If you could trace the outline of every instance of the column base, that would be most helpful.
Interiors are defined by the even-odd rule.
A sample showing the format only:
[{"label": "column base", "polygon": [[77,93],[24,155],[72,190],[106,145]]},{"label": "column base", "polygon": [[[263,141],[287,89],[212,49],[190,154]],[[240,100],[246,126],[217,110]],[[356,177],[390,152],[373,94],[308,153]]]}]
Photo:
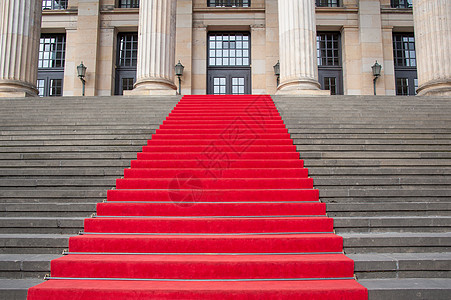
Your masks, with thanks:
[{"label": "column base", "polygon": [[330,95],[330,90],[321,90],[318,82],[314,80],[310,79],[303,79],[301,80],[294,80],[282,82],[277,88],[276,95],[293,95],[316,96],[325,96]]},{"label": "column base", "polygon": [[124,96],[150,95],[177,95],[177,88],[174,83],[166,80],[159,79],[151,80],[142,80],[137,82],[133,90],[124,91]]},{"label": "column base", "polygon": [[451,78],[450,80],[430,81],[420,86],[417,90],[418,97],[419,96],[451,96]]},{"label": "column base", "polygon": [[28,83],[16,80],[0,80],[0,98],[9,98],[30,97],[34,97],[38,96],[38,91],[36,87]]}]

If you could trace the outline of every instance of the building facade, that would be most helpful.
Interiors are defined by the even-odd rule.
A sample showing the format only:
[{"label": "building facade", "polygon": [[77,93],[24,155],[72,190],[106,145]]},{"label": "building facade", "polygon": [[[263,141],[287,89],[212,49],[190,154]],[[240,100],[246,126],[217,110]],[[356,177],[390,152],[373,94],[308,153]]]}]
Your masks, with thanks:
[{"label": "building facade", "polygon": [[[82,84],[77,74],[77,66],[82,62],[87,67],[86,80],[86,96],[104,96],[128,94],[175,94],[178,88],[178,79],[174,74],[174,65],[179,61],[185,66],[181,82],[181,94],[289,94],[322,95],[326,94],[369,95],[374,94],[374,78],[372,68],[376,61],[382,66],[381,76],[375,82],[377,95],[451,95],[451,1],[443,0],[177,0],[0,0],[1,27],[0,36],[0,96],[29,95],[52,96],[77,96],[82,94]],[[279,66],[281,76],[276,76],[274,65]]]}]

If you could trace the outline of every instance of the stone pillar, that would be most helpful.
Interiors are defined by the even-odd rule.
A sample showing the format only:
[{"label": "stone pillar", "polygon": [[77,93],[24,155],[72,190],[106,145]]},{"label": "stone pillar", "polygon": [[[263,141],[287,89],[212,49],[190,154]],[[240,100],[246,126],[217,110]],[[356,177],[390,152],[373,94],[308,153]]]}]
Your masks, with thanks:
[{"label": "stone pillar", "polygon": [[141,0],[139,17],[138,50],[137,81],[135,85],[135,89],[125,94],[140,95],[175,95],[177,88],[174,82],[175,50],[176,36],[176,0]]},{"label": "stone pillar", "polygon": [[320,85],[318,82],[318,76],[316,46],[316,31],[315,4],[315,0],[285,0],[278,1],[279,15],[279,39],[280,71],[280,85],[279,83],[277,94],[322,94],[320,90]]},{"label": "stone pillar", "polygon": [[38,54],[40,37],[41,17],[42,6],[41,1],[19,0],[4,0],[0,2],[0,97],[14,97],[37,96],[38,92],[36,87],[37,77]]},{"label": "stone pillar", "polygon": [[418,95],[444,95],[451,96],[451,63],[450,59],[451,47],[451,1],[447,0],[416,0],[413,5],[415,33],[415,39],[417,58],[417,67],[419,83]]}]

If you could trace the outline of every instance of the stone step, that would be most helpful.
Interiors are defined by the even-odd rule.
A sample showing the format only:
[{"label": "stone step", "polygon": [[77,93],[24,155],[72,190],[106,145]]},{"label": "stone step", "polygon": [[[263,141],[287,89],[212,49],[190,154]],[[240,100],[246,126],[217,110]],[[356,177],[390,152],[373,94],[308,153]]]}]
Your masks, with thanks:
[{"label": "stone step", "polygon": [[0,279],[0,299],[11,300],[27,300],[27,294],[28,288],[32,287],[43,282],[43,279],[36,279]]},{"label": "stone step", "polygon": [[123,176],[124,172],[123,168],[119,167],[115,167],[103,168],[104,167],[92,168],[87,167],[71,168],[42,167],[28,168],[8,168],[0,167],[1,172],[0,176],[10,177],[14,176],[21,177],[34,177],[39,176],[39,178],[69,177],[73,178],[74,177],[88,177],[97,178],[112,179]]},{"label": "stone step", "polygon": [[[377,151],[341,151],[319,152],[310,152],[306,153],[301,151],[300,155],[301,159],[317,159],[319,158],[324,160],[333,159],[350,159],[354,160],[361,159],[371,159],[372,161],[376,161],[380,159],[435,159],[439,160],[443,159],[445,163],[451,163],[451,152],[412,152],[414,151],[404,152],[399,151],[395,152],[389,151],[385,152]],[[2,150],[0,147],[0,151]]]},{"label": "stone step", "polygon": [[0,254],[61,254],[63,250],[68,248],[68,238],[73,235],[51,234],[2,234],[0,236]]},{"label": "stone step", "polygon": [[429,232],[450,232],[451,226],[451,216],[395,216],[353,217],[345,216],[347,217],[334,217],[334,228],[338,234],[347,233],[373,233],[396,232],[422,232],[420,233]]},{"label": "stone step", "polygon": [[396,177],[392,176],[354,176],[315,176],[314,181],[314,185],[318,188],[322,186],[378,186],[382,185],[387,186],[393,185],[396,186],[413,185],[417,186],[426,185],[434,185],[438,186],[443,185],[450,185],[451,180],[451,176],[442,175],[434,176],[428,175],[407,176],[400,176]]},{"label": "stone step", "polygon": [[19,279],[29,279],[33,278],[42,280],[46,274],[50,274],[50,261],[62,256],[57,254],[0,254],[0,278]]},{"label": "stone step", "polygon": [[359,283],[366,287],[369,292],[369,300],[423,300],[427,299],[442,300],[449,300],[451,297],[451,279],[447,278],[405,278],[401,279],[365,279],[359,280]]},{"label": "stone step", "polygon": [[31,148],[48,147],[75,146],[122,146],[141,145],[145,145],[152,135],[149,134],[147,138],[137,139],[132,139],[130,137],[123,139],[118,138],[114,137],[108,140],[97,139],[93,138],[93,139],[84,140],[80,138],[76,138],[65,140],[60,138],[56,139],[48,139],[48,136],[43,138],[42,140],[33,140],[33,137],[30,137],[25,140],[21,141],[15,141],[7,140],[2,142],[1,148],[9,149],[13,149],[17,147],[20,147],[24,149]]},{"label": "stone step", "polygon": [[316,167],[308,166],[309,173],[314,179],[319,178],[322,176],[335,176],[339,177],[346,176],[360,176],[358,175],[366,176],[370,175],[379,176],[393,176],[428,175],[451,175],[451,167],[441,166],[442,167],[416,166],[386,166],[378,168],[372,167],[360,166],[356,166],[346,167],[347,166],[339,167],[320,166]]},{"label": "stone step", "polygon": [[345,158],[340,159],[305,159],[305,165],[307,168],[320,166],[325,167],[347,167],[351,166],[356,167],[360,166],[365,167],[385,167],[387,166],[391,167],[396,166],[402,167],[413,166],[426,166],[447,167],[451,167],[451,159],[436,159],[432,158],[418,159],[412,159],[408,158],[402,159],[380,158],[376,159],[366,158],[359,159]]},{"label": "stone step", "polygon": [[364,202],[342,203],[327,203],[326,207],[328,216],[333,218],[338,217],[387,217],[392,216],[396,217],[403,216],[416,216],[423,217],[427,216],[433,218],[437,216],[451,216],[451,201],[434,203],[422,201],[424,202],[390,202],[368,203]]},{"label": "stone step", "polygon": [[344,238],[344,249],[346,254],[384,253],[432,253],[451,252],[451,232],[438,233],[420,232],[416,233],[406,232],[388,232],[384,233],[343,233],[339,234]]},{"label": "stone step", "polygon": [[142,149],[142,146],[139,146],[135,149],[127,149],[130,151],[126,152],[126,149],[119,149],[115,151],[100,150],[96,152],[91,152],[91,150],[86,151],[82,151],[79,153],[75,153],[75,151],[59,152],[58,151],[52,152],[28,152],[4,153],[0,153],[0,168],[4,166],[11,166],[13,165],[3,163],[5,160],[9,162],[11,160],[31,161],[36,160],[66,160],[79,161],[96,159],[97,160],[113,159],[120,160],[124,159],[131,160],[137,158],[137,149]]},{"label": "stone step", "polygon": [[15,217],[8,217],[0,217],[0,228],[2,233],[7,234],[70,234],[75,235],[83,229],[83,224],[84,218],[80,217]]},{"label": "stone step", "polygon": [[90,217],[96,210],[96,203],[62,203],[55,202],[51,203],[0,203],[0,217],[4,218],[8,217],[17,218],[28,218],[32,217],[47,218],[64,217],[68,218],[81,217]]},{"label": "stone step", "polygon": [[[3,153],[9,154],[14,153],[38,153],[69,152],[73,153],[80,152],[122,152],[120,151],[129,152],[138,152],[142,151],[142,145],[136,146],[122,145],[124,146],[114,145],[83,145],[51,146],[52,145],[45,146],[39,146],[17,147],[0,147],[0,155]],[[120,142],[117,143],[120,144]]]},{"label": "stone step", "polygon": [[14,187],[18,188],[21,187],[65,187],[69,186],[90,187],[94,186],[103,187],[115,187],[116,179],[95,179],[91,178],[77,179],[72,178],[62,179],[36,179],[29,177],[25,179],[21,179],[17,178],[11,180],[10,177],[0,177],[0,188],[5,187]]},{"label": "stone step", "polygon": [[451,252],[443,253],[385,253],[351,254],[346,255],[355,261],[355,274],[359,280],[363,279],[394,278],[392,279],[409,278],[451,278]]}]

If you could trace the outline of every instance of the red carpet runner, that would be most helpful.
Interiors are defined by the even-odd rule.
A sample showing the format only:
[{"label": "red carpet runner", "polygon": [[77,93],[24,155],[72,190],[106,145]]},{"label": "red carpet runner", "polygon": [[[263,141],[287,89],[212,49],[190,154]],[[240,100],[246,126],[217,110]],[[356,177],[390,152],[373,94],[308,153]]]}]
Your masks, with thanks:
[{"label": "red carpet runner", "polygon": [[70,238],[68,255],[51,262],[51,276],[49,280],[29,290],[28,300],[70,299],[339,299],[368,299],[367,290],[353,279],[354,263],[342,253],[343,239],[333,233],[333,220],[325,215],[325,204],[319,202],[319,194],[313,184],[270,96],[185,96],[167,118],[125,173],[124,179],[117,179],[117,189],[108,191],[107,202],[98,204],[96,217],[85,220],[85,230],[81,235]]}]

